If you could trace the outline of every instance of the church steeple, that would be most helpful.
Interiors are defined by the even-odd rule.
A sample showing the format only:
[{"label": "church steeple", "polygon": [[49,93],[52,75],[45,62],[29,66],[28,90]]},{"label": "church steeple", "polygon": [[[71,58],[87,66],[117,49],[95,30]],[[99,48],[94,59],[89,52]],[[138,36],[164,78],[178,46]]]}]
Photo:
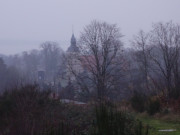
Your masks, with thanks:
[{"label": "church steeple", "polygon": [[71,46],[76,46],[76,39],[74,35],[75,34],[72,34],[71,41]]},{"label": "church steeple", "polygon": [[71,39],[71,44],[69,48],[68,47],[67,52],[76,53],[80,52],[79,51],[79,49],[76,44],[76,39],[74,35],[74,34],[73,32]]}]

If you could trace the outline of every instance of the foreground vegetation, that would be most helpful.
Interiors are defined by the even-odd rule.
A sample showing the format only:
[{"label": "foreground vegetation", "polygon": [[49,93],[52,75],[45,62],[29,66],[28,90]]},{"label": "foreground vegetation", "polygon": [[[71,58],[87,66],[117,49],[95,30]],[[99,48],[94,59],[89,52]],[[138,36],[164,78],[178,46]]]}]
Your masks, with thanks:
[{"label": "foreground vegetation", "polygon": [[29,85],[11,90],[6,92],[0,96],[0,134],[3,135],[73,135],[109,135],[141,135],[143,129],[142,124],[129,114],[122,111],[117,110],[115,106],[110,102],[90,103],[83,105],[70,104],[66,104],[60,103],[60,99],[55,99],[49,95],[51,95],[51,91],[40,91],[38,86],[34,85]]},{"label": "foreground vegetation", "polygon": [[[40,91],[38,85],[27,85],[18,88],[7,91],[0,96],[0,134],[3,135],[165,135],[178,135],[180,132],[180,117],[178,114],[167,112],[165,115],[165,112],[161,112],[153,114],[139,113],[135,110],[128,109],[124,110],[122,106],[124,105],[128,107],[125,103],[117,104],[105,100],[100,102],[92,102],[85,104],[61,103],[58,98],[54,99],[51,95],[51,91],[48,90],[44,91]],[[174,129],[177,131],[171,132],[160,132],[157,130],[162,130],[165,129]],[[153,104],[151,109],[154,109]]]}]

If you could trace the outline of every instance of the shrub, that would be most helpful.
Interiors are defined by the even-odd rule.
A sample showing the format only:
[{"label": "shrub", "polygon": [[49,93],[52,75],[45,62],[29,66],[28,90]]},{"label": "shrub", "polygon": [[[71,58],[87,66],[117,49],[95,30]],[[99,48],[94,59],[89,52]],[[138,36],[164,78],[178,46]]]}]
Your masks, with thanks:
[{"label": "shrub", "polygon": [[69,129],[69,125],[64,123],[63,121],[62,123],[60,123],[56,126],[47,127],[44,129],[39,133],[36,135],[70,135]]},{"label": "shrub", "polygon": [[180,97],[177,99],[170,99],[169,102],[169,108],[173,108],[171,109],[175,112],[180,112]]},{"label": "shrub", "polygon": [[153,115],[158,112],[160,111],[160,100],[156,97],[151,97],[153,98],[149,98],[147,105],[147,108],[146,108],[149,115]]},{"label": "shrub", "polygon": [[131,99],[130,98],[131,105],[135,111],[139,112],[143,112],[145,109],[146,102],[146,98],[145,94],[143,94],[139,92],[135,91]]},{"label": "shrub", "polygon": [[6,132],[6,134],[21,135],[21,134],[25,135],[29,135],[31,134],[35,135],[40,133],[45,130],[43,129],[50,130],[47,128],[52,127],[57,127],[58,124],[62,122],[63,118],[61,112],[57,112],[61,107],[58,102],[49,98],[50,91],[40,91],[38,86],[36,85],[27,85],[19,88],[16,88],[10,91],[5,92],[4,94],[0,96],[0,127],[0,134],[3,134],[3,132]]},{"label": "shrub", "polygon": [[[133,117],[125,113],[126,112],[117,111],[117,109],[115,108],[110,107],[104,104],[102,104],[96,107],[96,120],[94,123],[94,128],[92,133],[90,134],[93,135],[142,135],[143,127],[142,128],[142,123],[137,122]],[[146,133],[148,133],[147,131]]]}]

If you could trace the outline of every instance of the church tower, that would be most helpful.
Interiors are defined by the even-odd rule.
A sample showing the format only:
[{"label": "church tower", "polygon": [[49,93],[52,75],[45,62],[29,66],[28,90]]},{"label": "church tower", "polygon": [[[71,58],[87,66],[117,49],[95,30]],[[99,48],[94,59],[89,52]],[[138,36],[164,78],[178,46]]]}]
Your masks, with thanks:
[{"label": "church tower", "polygon": [[72,53],[79,53],[79,49],[76,44],[76,39],[73,33],[71,39],[71,44],[69,48],[68,47],[67,52]]}]

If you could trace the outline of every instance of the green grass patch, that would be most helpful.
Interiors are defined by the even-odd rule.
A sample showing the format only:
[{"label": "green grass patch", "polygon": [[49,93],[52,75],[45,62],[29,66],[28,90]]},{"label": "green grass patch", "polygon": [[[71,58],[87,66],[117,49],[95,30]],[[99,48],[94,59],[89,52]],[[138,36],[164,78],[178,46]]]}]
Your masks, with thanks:
[{"label": "green grass patch", "polygon": [[[138,115],[137,118],[138,119],[143,122],[144,125],[149,125],[150,129],[149,130],[149,135],[180,135],[180,122],[166,121],[161,120],[157,118],[149,117],[151,116],[142,116]],[[164,130],[167,129],[176,129],[176,131],[170,132],[160,132],[157,130]]]}]

